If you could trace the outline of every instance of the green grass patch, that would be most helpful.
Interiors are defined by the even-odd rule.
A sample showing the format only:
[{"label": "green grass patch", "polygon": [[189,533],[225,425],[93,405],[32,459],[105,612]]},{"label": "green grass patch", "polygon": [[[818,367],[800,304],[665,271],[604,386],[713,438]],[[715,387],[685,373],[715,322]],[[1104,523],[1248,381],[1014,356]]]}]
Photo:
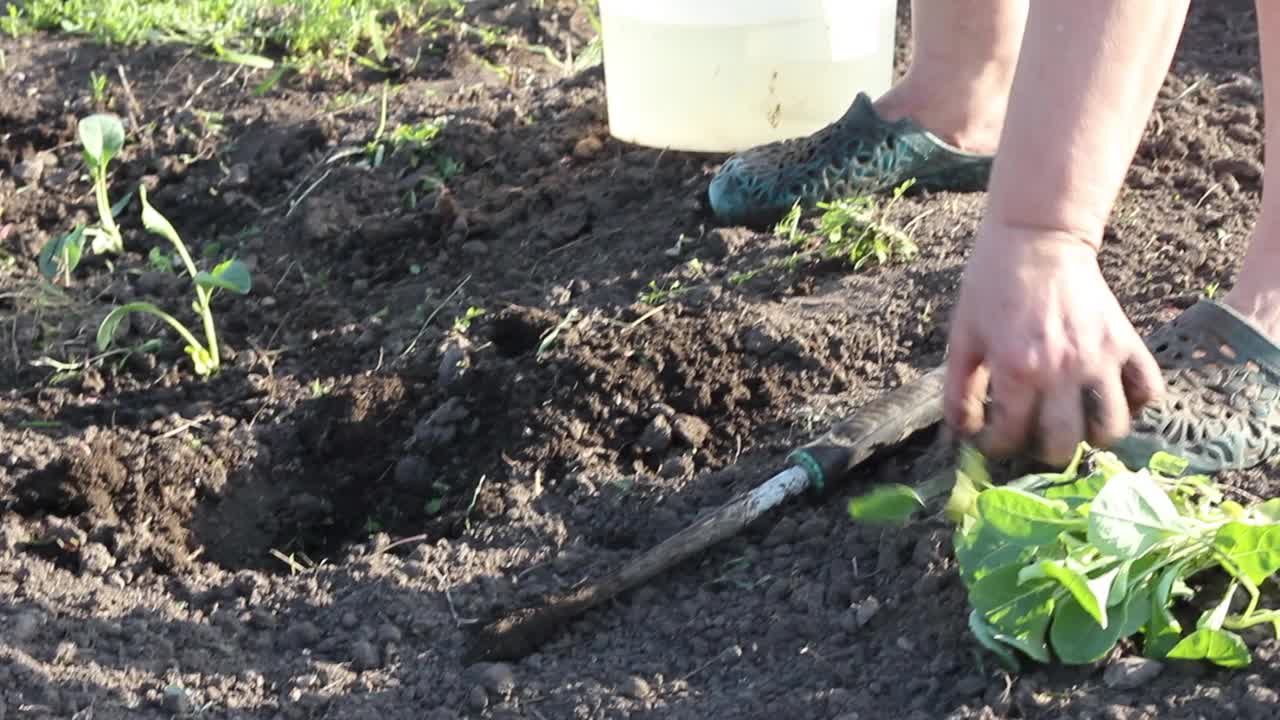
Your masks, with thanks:
[{"label": "green grass patch", "polygon": [[174,0],[159,2],[138,0],[18,0],[0,20],[0,30],[15,36],[35,29],[81,34],[108,45],[138,46],[149,43],[183,43],[205,48],[225,59],[267,69],[276,63],[267,56],[275,56],[292,65],[309,66],[331,59],[380,60],[386,56],[386,38],[400,27],[415,27],[427,17],[459,14],[463,7],[460,0]]}]

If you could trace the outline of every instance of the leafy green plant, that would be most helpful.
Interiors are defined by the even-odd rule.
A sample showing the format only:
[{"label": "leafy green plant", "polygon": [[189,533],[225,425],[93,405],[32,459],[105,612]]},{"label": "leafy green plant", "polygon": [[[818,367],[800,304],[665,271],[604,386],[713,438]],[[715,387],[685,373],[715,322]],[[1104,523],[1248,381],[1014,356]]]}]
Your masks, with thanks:
[{"label": "leafy green plant", "polygon": [[[1163,452],[1154,455],[1146,468],[1131,471],[1112,454],[1082,447],[1064,472],[1029,475],[1001,487],[993,484],[978,453],[966,447],[944,511],[957,525],[953,546],[970,605],[969,628],[978,641],[1016,670],[1021,655],[1040,663],[1089,664],[1106,657],[1120,641],[1139,636],[1142,655],[1159,659],[1202,660],[1228,669],[1248,666],[1252,655],[1238,631],[1269,622],[1280,636],[1280,610],[1259,609],[1261,584],[1280,570],[1280,498],[1245,506],[1229,499],[1207,475],[1186,475],[1187,462]],[[924,505],[897,485],[856,501],[863,520],[900,521]],[[1191,588],[1190,579],[1217,571],[1225,572],[1228,583],[1223,597],[1200,597],[1211,590]],[[1176,600],[1195,600],[1204,610],[1186,632],[1174,613]],[[1242,612],[1233,612],[1240,590],[1248,597]]]},{"label": "leafy green plant", "polygon": [[818,203],[817,207],[824,211],[817,221],[817,231],[825,240],[819,251],[828,258],[845,258],[855,269],[860,269],[871,260],[883,265],[895,258],[912,259],[918,248],[908,235],[886,222],[885,218],[892,208],[913,184],[915,180],[909,179],[895,188],[891,200],[880,209],[870,196],[860,196]]},{"label": "leafy green plant", "polygon": [[206,343],[201,343],[190,330],[172,315],[149,302],[133,302],[114,308],[101,323],[97,335],[97,344],[100,351],[104,351],[111,345],[121,321],[131,313],[138,312],[151,314],[165,322],[179,334],[186,343],[186,350],[198,375],[207,376],[217,372],[221,361],[215,324],[211,308],[211,301],[216,291],[221,289],[241,294],[249,293],[252,283],[251,276],[246,266],[239,260],[233,259],[222,262],[211,271],[198,271],[185,245],[169,221],[151,206],[147,198],[146,189],[144,185],[140,189],[143,224],[148,231],[163,237],[172,243],[194,284],[195,299],[191,307],[201,317]]}]

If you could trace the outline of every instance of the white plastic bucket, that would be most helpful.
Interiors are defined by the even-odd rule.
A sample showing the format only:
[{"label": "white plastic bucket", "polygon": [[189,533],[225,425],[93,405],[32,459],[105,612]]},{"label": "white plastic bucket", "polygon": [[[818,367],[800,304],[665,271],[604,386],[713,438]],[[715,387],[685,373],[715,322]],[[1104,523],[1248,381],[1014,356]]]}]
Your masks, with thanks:
[{"label": "white plastic bucket", "polygon": [[897,0],[599,0],[610,133],[620,140],[645,146],[697,152],[733,152],[777,140],[809,135],[843,115],[859,90],[876,97],[888,89],[892,81]]}]

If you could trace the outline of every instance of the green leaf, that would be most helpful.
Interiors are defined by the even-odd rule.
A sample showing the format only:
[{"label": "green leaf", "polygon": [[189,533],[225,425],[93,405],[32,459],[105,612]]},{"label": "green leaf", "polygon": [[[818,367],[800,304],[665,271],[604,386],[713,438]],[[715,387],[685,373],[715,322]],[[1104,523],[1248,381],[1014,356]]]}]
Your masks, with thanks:
[{"label": "green leaf", "polygon": [[135,311],[146,311],[148,304],[155,312],[160,309],[148,303],[131,303],[116,308],[107,315],[100,324],[96,337],[97,347],[100,352],[108,349],[113,341],[120,324],[127,315]]},{"label": "green leaf", "polygon": [[233,259],[222,262],[216,266],[212,273],[203,271],[196,274],[195,283],[208,289],[221,288],[240,294],[245,294],[249,292],[252,286],[252,278],[246,265],[239,260]]},{"label": "green leaf", "polygon": [[1068,590],[1079,604],[1097,623],[1103,630],[1108,626],[1107,608],[1111,584],[1119,570],[1119,566],[1095,578],[1091,579],[1073,570],[1062,563],[1051,561],[1042,561],[1039,565],[1048,577],[1055,580]]},{"label": "green leaf", "polygon": [[972,610],[969,615],[968,622],[970,630],[978,641],[982,645],[996,655],[1004,667],[1011,672],[1018,672],[1020,668],[1020,663],[1017,658],[1008,647],[995,639],[995,633],[976,610]]},{"label": "green leaf", "polygon": [[42,275],[48,279],[52,280],[65,269],[67,273],[74,272],[81,259],[83,246],[85,227],[77,224],[74,229],[66,235],[49,241],[43,246],[38,256],[37,264]]},{"label": "green leaf", "polygon": [[[113,309],[103,320],[98,329],[96,341],[99,351],[105,351],[111,344],[122,320],[131,313],[140,312],[152,314],[166,323],[178,333],[189,346],[200,347],[199,343],[187,328],[175,318],[152,303],[146,302],[132,302]],[[207,351],[203,359],[209,359]],[[193,356],[193,360],[200,359]]]},{"label": "green leaf", "polygon": [[1069,483],[1051,486],[1045,489],[1043,494],[1046,498],[1066,500],[1092,500],[1106,483],[1108,479],[1101,473],[1093,473]]},{"label": "green leaf", "polygon": [[1054,599],[1050,593],[1046,592],[1037,597],[1037,601],[1020,607],[1017,614],[1008,614],[1000,624],[992,623],[989,626],[994,634],[995,639],[1017,649],[1038,662],[1048,663],[1052,660],[1046,639],[1046,633],[1053,615]]},{"label": "green leaf", "polygon": [[993,570],[975,583],[969,593],[970,603],[1001,641],[1015,646],[1026,654],[1043,662],[1048,662],[1048,651],[1045,641],[1045,632],[1053,613],[1056,584],[1050,580],[1042,580],[1019,584],[1018,577],[1020,570],[1019,565],[1007,565]]},{"label": "green leaf", "polygon": [[903,522],[925,506],[915,489],[905,485],[894,484],[877,488],[868,493],[850,500],[848,506],[849,512],[853,518],[862,522],[881,524],[895,524]]},{"label": "green leaf", "polygon": [[219,58],[228,62],[258,69],[269,70],[275,68],[275,62],[269,58],[260,55],[223,49],[217,53]]},{"label": "green leaf", "polygon": [[1068,595],[1057,605],[1049,635],[1054,652],[1064,664],[1088,664],[1098,661],[1108,653],[1120,638],[1120,631],[1127,624],[1123,611],[1105,628],[1100,628],[1093,618],[1072,595]]},{"label": "green leaf", "polygon": [[1144,656],[1157,659],[1166,657],[1169,651],[1178,643],[1182,630],[1181,625],[1173,615],[1169,608],[1173,586],[1186,566],[1180,562],[1164,570],[1151,595],[1150,610],[1150,620],[1145,633],[1144,642]]},{"label": "green leaf", "polygon": [[[944,508],[944,514],[951,522],[958,523],[966,516],[973,516],[976,512],[976,502],[980,492],[975,475],[979,477],[985,475],[985,469],[981,465],[981,458],[975,460],[969,456],[974,453],[971,449],[967,454],[966,449],[962,449],[960,459],[956,473],[956,479]],[[971,466],[977,464],[976,469]]]},{"label": "green leaf", "polygon": [[80,120],[78,124],[78,135],[84,151],[94,164],[100,168],[104,168],[123,146],[125,137],[124,129],[118,117],[111,114],[94,114]]},{"label": "green leaf", "polygon": [[190,358],[196,373],[201,376],[206,376],[213,372],[215,365],[213,358],[206,348],[201,346],[188,344],[183,350]]},{"label": "green leaf", "polygon": [[1233,581],[1229,586],[1224,596],[1217,605],[1202,613],[1197,622],[1197,629],[1221,629],[1229,611],[1232,600],[1238,587],[1238,581]]},{"label": "green leaf", "polygon": [[1131,560],[1126,560],[1117,567],[1117,571],[1113,579],[1109,594],[1108,607],[1116,605],[1123,601],[1129,590],[1128,587],[1130,574],[1135,561]]},{"label": "green leaf", "polygon": [[146,229],[150,232],[161,236],[167,239],[176,246],[181,244],[178,233],[164,216],[153,208],[149,201],[145,186],[140,186],[139,190],[142,207],[142,221]]},{"label": "green leaf", "polygon": [[1088,522],[1088,540],[1103,553],[1125,559],[1135,559],[1143,555],[1159,542],[1172,535],[1183,531],[1184,525],[1173,502],[1154,480],[1144,473],[1124,473],[1111,478],[1091,503]]},{"label": "green leaf", "polygon": [[1280,568],[1280,524],[1255,525],[1237,521],[1233,521],[1221,526],[1214,537],[1214,547],[1220,551],[1257,587]]},{"label": "green leaf", "polygon": [[971,587],[979,580],[1003,566],[1020,566],[1034,555],[1034,549],[1012,543],[1001,533],[980,519],[964,534],[957,533],[953,542],[955,554],[962,580]]},{"label": "green leaf", "polygon": [[1041,545],[1054,542],[1064,530],[1084,526],[1084,520],[1068,516],[1068,505],[1059,501],[1052,501],[1026,491],[1007,487],[997,487],[979,494],[977,506],[984,520],[1014,542],[1030,545]]},{"label": "green leaf", "polygon": [[1130,589],[1129,594],[1123,598],[1123,602],[1117,605],[1122,612],[1114,616],[1120,624],[1118,638],[1127,638],[1134,635],[1147,625],[1151,617],[1151,601],[1152,591],[1150,582]]},{"label": "green leaf", "polygon": [[128,206],[131,202],[135,191],[130,190],[126,195],[111,206],[110,211],[113,218],[119,217],[119,216]]},{"label": "green leaf", "polygon": [[1225,668],[1240,668],[1248,666],[1251,661],[1250,651],[1240,636],[1232,632],[1219,629],[1201,628],[1179,641],[1167,654],[1168,658],[1186,660],[1205,660]]},{"label": "green leaf", "polygon": [[1153,472],[1171,478],[1178,478],[1189,466],[1189,461],[1164,451],[1156,451],[1148,461],[1148,468]]},{"label": "green leaf", "polygon": [[1273,498],[1251,508],[1254,516],[1273,523],[1280,523],[1280,498]]}]

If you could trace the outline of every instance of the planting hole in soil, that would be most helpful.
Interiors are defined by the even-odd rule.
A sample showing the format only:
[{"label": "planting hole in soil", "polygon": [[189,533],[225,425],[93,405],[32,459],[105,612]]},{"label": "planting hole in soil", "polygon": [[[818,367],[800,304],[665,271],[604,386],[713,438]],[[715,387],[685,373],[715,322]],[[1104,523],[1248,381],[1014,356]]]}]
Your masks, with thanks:
[{"label": "planting hole in soil", "polygon": [[[833,203],[770,228],[720,227],[705,209],[706,186],[723,157],[635,147],[609,137],[593,3],[552,0],[403,4],[364,0],[206,17],[184,28],[150,4],[103,3],[103,20],[58,15],[79,4],[27,2],[0,19],[0,463],[0,714],[6,717],[445,718],[1020,718],[1271,717],[1280,685],[1280,648],[1264,624],[1238,631],[1251,659],[1244,669],[1140,654],[1137,641],[1119,641],[1092,665],[1030,664],[1011,673],[975,634],[950,520],[923,513],[890,528],[853,521],[848,499],[875,486],[920,483],[954,467],[930,429],[864,463],[824,496],[798,496],[717,545],[576,617],[519,659],[464,663],[471,636],[488,621],[610,573],[786,467],[789,453],[885,392],[916,380],[943,362],[948,316],[984,196],[922,192]],[[1198,0],[1111,219],[1100,263],[1112,288],[1143,334],[1230,283],[1260,204],[1263,118],[1253,4]],[[1230,580],[1208,574],[1175,615],[1186,633],[1226,595]],[[1225,493],[1245,506],[1277,494],[1273,469],[1220,477]],[[100,171],[85,163],[85,141],[111,140],[111,126],[81,127],[93,116],[117,117],[125,138]],[[1182,653],[1239,659],[1238,647],[1206,632]],[[900,2],[897,71],[908,61],[909,3]],[[915,498],[900,493],[873,509],[914,510]],[[1263,582],[1259,607],[1275,607],[1274,588]]]}]

